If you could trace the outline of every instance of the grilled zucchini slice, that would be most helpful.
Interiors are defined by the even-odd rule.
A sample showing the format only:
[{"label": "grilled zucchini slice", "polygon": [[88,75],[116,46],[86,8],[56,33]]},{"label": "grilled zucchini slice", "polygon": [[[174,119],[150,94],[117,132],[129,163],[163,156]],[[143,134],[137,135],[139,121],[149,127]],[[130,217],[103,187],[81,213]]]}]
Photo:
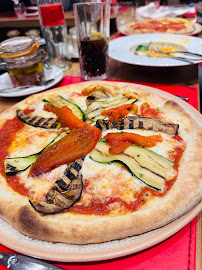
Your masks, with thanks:
[{"label": "grilled zucchini slice", "polygon": [[109,147],[102,138],[96,146],[94,150],[90,153],[90,158],[96,162],[109,164],[113,162],[118,162],[125,166],[131,173],[131,174],[135,176],[146,184],[158,190],[162,189],[166,178],[169,173],[173,170],[174,163],[167,159],[146,148],[135,145],[130,146],[122,153],[115,155],[109,154]]},{"label": "grilled zucchini slice", "polygon": [[91,103],[87,108],[85,112],[85,116],[90,119],[91,119],[96,122],[99,119],[103,119],[106,117],[101,115],[101,114],[103,110],[108,109],[115,108],[122,105],[131,104],[135,103],[138,100],[136,99],[128,99],[124,97],[119,97],[119,98],[107,100],[97,101]]},{"label": "grilled zucchini slice", "polygon": [[62,132],[54,139],[44,148],[39,152],[28,156],[23,157],[9,158],[4,159],[4,165],[5,173],[8,174],[15,174],[20,171],[24,171],[25,170],[35,162],[37,158],[45,148],[46,148],[58,141],[63,137],[69,133],[70,132]]},{"label": "grilled zucchini slice", "polygon": [[59,95],[57,96],[51,97],[48,99],[44,99],[43,101],[50,103],[52,106],[60,108],[64,106],[66,106],[71,109],[75,116],[80,119],[80,120],[85,121],[85,116],[83,112],[80,107],[76,104],[70,101]]}]

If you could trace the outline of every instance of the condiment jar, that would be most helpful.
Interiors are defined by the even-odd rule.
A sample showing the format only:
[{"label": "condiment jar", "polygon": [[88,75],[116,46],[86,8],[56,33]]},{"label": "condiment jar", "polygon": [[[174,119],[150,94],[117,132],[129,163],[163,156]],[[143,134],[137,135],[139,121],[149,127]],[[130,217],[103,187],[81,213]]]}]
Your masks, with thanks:
[{"label": "condiment jar", "polygon": [[24,37],[16,37],[8,39],[0,43],[0,54],[1,64],[4,65],[7,71],[14,86],[29,85],[37,85],[41,83],[44,79],[44,70],[42,60],[45,51],[39,50],[40,43],[32,37],[22,36]]}]

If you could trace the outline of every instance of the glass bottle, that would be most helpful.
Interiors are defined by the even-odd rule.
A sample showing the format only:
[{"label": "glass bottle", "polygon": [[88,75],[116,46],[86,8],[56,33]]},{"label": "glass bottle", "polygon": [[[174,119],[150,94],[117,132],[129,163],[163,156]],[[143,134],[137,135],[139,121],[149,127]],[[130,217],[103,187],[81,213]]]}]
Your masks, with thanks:
[{"label": "glass bottle", "polygon": [[46,41],[46,44],[49,55],[50,63],[64,70],[70,69],[71,65],[71,58],[68,47],[68,42],[67,29],[62,2],[62,0],[38,0],[38,7],[41,26],[43,35]]}]

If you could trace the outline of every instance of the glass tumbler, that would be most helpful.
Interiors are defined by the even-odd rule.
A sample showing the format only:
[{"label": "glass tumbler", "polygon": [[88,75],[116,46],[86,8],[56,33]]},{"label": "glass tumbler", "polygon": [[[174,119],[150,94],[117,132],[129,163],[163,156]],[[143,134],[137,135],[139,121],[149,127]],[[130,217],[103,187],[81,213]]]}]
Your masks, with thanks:
[{"label": "glass tumbler", "polygon": [[137,1],[126,1],[124,2],[118,2],[118,4],[113,6],[113,10],[114,10],[116,18],[116,23],[117,31],[121,33],[124,33],[125,26],[129,23],[130,23],[136,20],[135,16]]},{"label": "glass tumbler", "polygon": [[102,80],[107,78],[108,66],[108,47],[110,31],[109,27],[110,23],[110,6],[109,2],[84,2],[74,4],[74,9],[75,23],[77,34],[77,41],[78,45],[81,76],[84,80]]}]

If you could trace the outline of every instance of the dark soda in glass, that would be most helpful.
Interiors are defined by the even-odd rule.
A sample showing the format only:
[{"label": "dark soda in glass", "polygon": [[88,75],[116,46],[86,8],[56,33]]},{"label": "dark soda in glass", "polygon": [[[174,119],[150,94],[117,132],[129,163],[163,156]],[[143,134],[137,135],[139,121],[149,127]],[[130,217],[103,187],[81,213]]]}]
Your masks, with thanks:
[{"label": "dark soda in glass", "polygon": [[101,77],[102,79],[106,78],[106,75],[108,67],[108,43],[107,39],[103,37],[99,39],[92,40],[88,37],[85,37],[80,43],[80,49],[79,47],[80,55],[80,59],[81,71],[86,79],[89,77],[89,78],[93,79],[93,77]]}]

